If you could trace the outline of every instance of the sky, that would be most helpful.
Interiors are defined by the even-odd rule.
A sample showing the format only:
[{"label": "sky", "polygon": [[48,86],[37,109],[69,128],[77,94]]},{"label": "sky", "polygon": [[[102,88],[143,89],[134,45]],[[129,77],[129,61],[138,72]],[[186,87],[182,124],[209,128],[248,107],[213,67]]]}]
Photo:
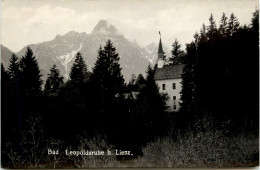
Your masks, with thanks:
[{"label": "sky", "polygon": [[99,20],[104,19],[113,25],[124,35],[132,41],[136,41],[139,45],[143,47],[153,42],[159,43],[159,31],[161,31],[163,43],[170,48],[176,38],[185,48],[185,43],[190,43],[193,39],[195,32],[199,32],[203,23],[207,26],[211,12],[218,26],[223,12],[229,17],[233,12],[238,19],[241,25],[250,24],[253,12],[258,8],[258,0],[50,0],[1,0],[1,35],[0,40],[2,44],[14,52],[17,52],[27,45],[52,40],[58,34],[62,35],[70,31],[85,32],[89,35]]}]

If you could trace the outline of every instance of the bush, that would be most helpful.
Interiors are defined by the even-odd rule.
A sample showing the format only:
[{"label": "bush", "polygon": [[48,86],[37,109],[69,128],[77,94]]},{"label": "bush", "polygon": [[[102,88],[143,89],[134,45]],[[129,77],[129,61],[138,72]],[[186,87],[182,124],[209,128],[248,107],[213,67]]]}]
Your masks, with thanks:
[{"label": "bush", "polygon": [[[40,122],[41,119],[37,117],[30,117],[26,122],[26,128],[23,132],[22,136],[22,140],[16,143],[8,142],[4,144],[4,150],[2,153],[6,160],[3,166],[5,168],[77,168],[88,168],[115,167],[119,164],[115,155],[107,155],[107,150],[114,152],[114,146],[108,144],[103,136],[99,135],[91,139],[81,138],[79,144],[68,148],[76,148],[72,151],[80,151],[84,150],[93,151],[105,151],[105,154],[100,156],[92,155],[77,155],[79,156],[71,155],[66,155],[65,152],[66,147],[64,142],[58,139],[49,138],[43,133],[43,129]],[[55,151],[59,151],[59,154],[48,154],[48,149],[51,149]]]},{"label": "bush", "polygon": [[[99,168],[103,167],[107,168],[111,167],[115,167],[119,164],[115,155],[107,155],[107,153],[103,154],[105,155],[96,156],[96,155],[90,156],[92,155],[84,156],[71,156],[71,158],[76,166],[76,167],[81,168]],[[111,150],[110,151],[114,150],[114,146],[110,145],[106,142],[104,137],[102,137],[99,135],[96,136],[96,137],[90,140],[91,139],[84,139],[82,138],[78,147],[78,150],[84,150],[95,151],[100,150],[98,151],[103,151],[107,152],[107,150]]]},{"label": "bush", "polygon": [[208,168],[209,167],[240,167],[255,166],[259,164],[258,157],[258,136],[248,136],[244,134],[233,136],[231,136],[230,132],[222,128],[217,128],[216,123],[210,118],[203,118],[195,124],[194,128],[189,130],[185,134],[178,133],[174,139],[173,135],[171,134],[161,139],[159,138],[142,148],[143,156],[138,158],[136,162],[136,167],[183,167],[187,168],[192,167]]}]

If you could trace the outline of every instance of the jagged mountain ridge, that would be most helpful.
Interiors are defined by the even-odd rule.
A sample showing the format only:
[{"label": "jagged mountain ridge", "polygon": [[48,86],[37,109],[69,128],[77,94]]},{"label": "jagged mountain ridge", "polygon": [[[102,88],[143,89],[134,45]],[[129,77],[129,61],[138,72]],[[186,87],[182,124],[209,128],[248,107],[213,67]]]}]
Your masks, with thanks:
[{"label": "jagged mountain ridge", "polygon": [[91,33],[92,34],[122,34],[115,28],[116,27],[110,24],[105,20],[100,20],[97,25],[96,25]]},{"label": "jagged mountain ridge", "polygon": [[[147,52],[136,44],[127,40],[115,27],[108,23],[104,20],[101,20],[96,26],[90,34],[83,33],[79,33],[74,31],[69,32],[64,35],[57,35],[54,39],[50,41],[37,44],[33,44],[29,45],[34,52],[39,63],[40,69],[44,71],[43,75],[48,74],[48,70],[50,69],[53,64],[56,64],[60,70],[62,75],[66,78],[70,77],[69,76],[70,69],[74,61],[76,52],[80,52],[81,53],[87,65],[89,71],[92,71],[92,69],[96,60],[99,47],[104,45],[109,38],[113,43],[120,57],[120,63],[124,77],[127,82],[130,78],[132,74],[144,74],[147,66],[149,62],[143,56],[147,55]],[[18,57],[24,55],[26,50],[26,46],[22,50],[17,53]]]},{"label": "jagged mountain ridge", "polygon": [[[138,75],[139,74],[145,74],[146,69],[150,60],[153,64],[156,59],[158,46],[154,45],[149,47],[151,48],[149,49],[156,48],[155,50],[147,50],[147,48],[142,48],[136,43],[130,41],[123,36],[115,27],[104,20],[100,20],[93,30],[89,35],[84,32],[80,33],[73,31],[68,32],[64,35],[57,35],[53,40],[40,43],[34,44],[29,45],[33,51],[39,63],[40,69],[44,80],[46,79],[50,69],[55,63],[61,72],[61,73],[65,78],[69,78],[69,73],[72,65],[75,59],[75,54],[80,51],[87,65],[88,71],[92,71],[97,58],[98,50],[100,46],[104,46],[107,40],[110,39],[113,43],[120,57],[120,65],[122,69],[122,73],[127,83],[128,82],[132,74]],[[17,53],[18,57],[24,56],[27,46]]]}]

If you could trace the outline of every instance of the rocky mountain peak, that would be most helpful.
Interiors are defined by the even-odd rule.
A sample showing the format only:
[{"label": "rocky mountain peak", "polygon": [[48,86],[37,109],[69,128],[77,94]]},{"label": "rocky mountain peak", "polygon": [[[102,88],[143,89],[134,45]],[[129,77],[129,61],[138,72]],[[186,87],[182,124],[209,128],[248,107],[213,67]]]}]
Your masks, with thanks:
[{"label": "rocky mountain peak", "polygon": [[100,20],[96,26],[94,28],[92,32],[92,34],[117,34],[118,32],[119,31],[115,28],[116,27],[112,25],[105,20]]},{"label": "rocky mountain peak", "polygon": [[[63,77],[67,78],[70,72],[71,67],[75,59],[75,54],[80,51],[87,65],[89,72],[93,68],[97,58],[97,54],[99,47],[105,45],[108,38],[112,41],[120,57],[120,65],[122,69],[122,73],[127,83],[128,82],[132,74],[138,75],[139,74],[145,74],[145,71],[151,57],[147,50],[141,47],[136,43],[132,42],[125,38],[123,34],[118,31],[115,27],[104,20],[100,20],[93,30],[91,34],[82,33],[74,31],[70,31],[65,34],[58,35],[52,40],[36,44],[31,44],[30,46],[34,53],[37,58],[43,77],[44,81],[45,81],[49,73],[50,68],[55,64],[60,71],[60,73]],[[16,54],[20,57],[24,55],[26,51],[26,46]],[[8,64],[11,54],[7,54],[6,57],[2,57],[2,61],[6,58],[6,64]],[[155,52],[158,47],[159,46],[155,46]]]}]

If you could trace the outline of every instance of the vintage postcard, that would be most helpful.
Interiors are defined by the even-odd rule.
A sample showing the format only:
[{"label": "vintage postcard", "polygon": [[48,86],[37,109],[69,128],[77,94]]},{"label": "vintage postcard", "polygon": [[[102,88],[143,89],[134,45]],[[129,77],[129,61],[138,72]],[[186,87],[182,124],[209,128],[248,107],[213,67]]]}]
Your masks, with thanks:
[{"label": "vintage postcard", "polygon": [[21,168],[25,169],[38,168],[50,169],[55,168],[185,168],[226,168],[259,167],[259,9],[257,0],[99,0],[1,0],[1,167],[6,169]]}]

